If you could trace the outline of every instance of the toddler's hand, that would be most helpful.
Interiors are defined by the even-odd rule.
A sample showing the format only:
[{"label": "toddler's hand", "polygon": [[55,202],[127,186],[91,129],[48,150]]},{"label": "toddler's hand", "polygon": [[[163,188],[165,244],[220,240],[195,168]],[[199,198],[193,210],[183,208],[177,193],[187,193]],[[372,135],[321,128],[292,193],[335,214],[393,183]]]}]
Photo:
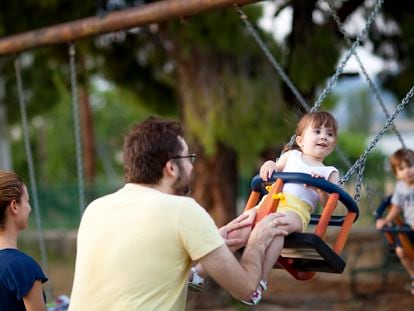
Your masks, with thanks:
[{"label": "toddler's hand", "polygon": [[[313,186],[307,185],[309,184],[304,184],[305,189],[306,188],[310,188],[317,192],[322,191],[318,188]],[[322,178],[324,177],[319,174],[314,172],[311,172],[310,175],[315,178]]]},{"label": "toddler's hand", "polygon": [[265,181],[267,181],[272,175],[275,170],[276,172],[276,165],[275,161],[269,160],[265,162],[264,162],[261,167],[259,173],[260,177]]},{"label": "toddler's hand", "polygon": [[319,174],[315,172],[311,172],[310,175],[315,178],[322,178],[324,177]]},{"label": "toddler's hand", "polygon": [[379,219],[377,219],[376,224],[376,228],[377,230],[381,230],[386,224],[387,226],[387,221],[385,219],[381,218]]}]

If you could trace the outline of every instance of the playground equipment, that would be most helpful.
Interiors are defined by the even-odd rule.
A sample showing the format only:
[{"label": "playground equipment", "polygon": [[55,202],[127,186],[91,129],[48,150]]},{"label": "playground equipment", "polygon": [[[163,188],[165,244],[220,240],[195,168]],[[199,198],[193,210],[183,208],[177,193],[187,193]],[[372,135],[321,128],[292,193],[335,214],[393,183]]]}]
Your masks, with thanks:
[{"label": "playground equipment", "polygon": [[[413,232],[410,227],[404,226],[404,222],[400,214],[390,226],[385,226],[381,229],[390,248],[395,248],[398,239],[406,255],[412,260],[414,260],[414,246],[410,239],[407,235],[409,232]],[[388,214],[391,204],[391,196],[387,196],[381,203],[377,210],[375,215],[376,219],[384,217],[387,212]]]},{"label": "playground equipment", "polygon": [[[345,267],[345,261],[339,256],[346,243],[352,225],[358,217],[359,213],[358,207],[354,200],[341,188],[321,178],[315,178],[307,174],[301,173],[275,173],[271,176],[274,182],[267,194],[265,189],[269,187],[269,182],[264,182],[261,178],[257,176],[252,180],[251,187],[252,191],[244,210],[248,210],[257,205],[263,195],[266,195],[258,210],[254,225],[267,215],[276,211],[280,200],[280,194],[285,183],[298,183],[316,187],[330,194],[326,204],[323,209],[322,214],[312,214],[310,224],[316,226],[314,233],[293,233],[286,237],[283,251],[275,266],[277,268],[281,267],[285,269],[294,277],[299,280],[308,280],[314,276],[315,272],[342,273]],[[335,226],[340,227],[339,233],[332,247],[327,244],[324,239],[328,226]],[[346,214],[341,216],[333,215],[334,211],[338,205],[338,202],[342,202],[347,210]]]},{"label": "playground equipment", "polygon": [[[381,255],[381,259],[378,264],[374,264],[362,266],[351,269],[350,274],[350,290],[353,296],[357,297],[369,295],[373,295],[373,292],[368,293],[358,286],[359,274],[367,274],[376,275],[377,279],[379,276],[380,284],[376,288],[376,292],[386,288],[391,273],[403,273],[405,272],[398,257],[395,252],[395,248],[397,240],[398,239],[406,254],[408,256],[413,260],[414,250],[414,245],[407,236],[407,232],[413,232],[410,228],[403,226],[403,222],[401,217],[398,217],[394,223],[390,226],[384,227],[381,231],[383,238],[383,242]],[[384,217],[386,213],[388,213],[390,206],[391,196],[387,196],[382,201],[377,208],[374,214],[376,219]]]},{"label": "playground equipment", "polygon": [[[323,214],[316,218],[312,217],[311,224],[316,224],[316,231],[313,235],[299,234],[293,234],[286,239],[286,249],[307,249],[313,254],[306,258],[305,254],[288,254],[287,250],[281,256],[287,259],[283,259],[278,263],[298,279],[309,279],[314,273],[319,271],[335,273],[341,273],[345,267],[345,263],[339,255],[346,242],[347,237],[352,224],[358,217],[358,208],[355,203],[359,200],[365,162],[368,155],[387,130],[391,127],[395,128],[393,122],[399,113],[409,103],[413,96],[414,91],[412,87],[396,110],[391,116],[387,114],[387,120],[384,127],[367,147],[360,157],[340,181],[340,185],[347,181],[354,172],[358,170],[358,179],[354,201],[350,199],[348,194],[338,187],[331,188],[320,181],[316,184],[311,180],[303,176],[291,179],[286,176],[278,176],[278,187],[282,187],[284,182],[300,182],[317,186],[326,191],[331,193],[330,205],[325,207]],[[169,0],[156,2],[127,10],[110,13],[103,18],[94,17],[28,32],[23,34],[0,39],[0,55],[15,53],[51,44],[65,43],[70,42],[69,48],[73,105],[78,165],[80,211],[84,206],[82,177],[81,148],[77,116],[78,112],[75,58],[74,41],[105,33],[191,15],[232,5],[241,5],[256,2],[245,0],[189,1]],[[356,54],[355,50],[365,36],[383,1],[378,1],[361,34],[350,46],[350,50],[329,81],[312,108],[308,107],[307,110],[317,110],[332,89],[350,57]],[[23,86],[17,60],[16,65],[16,74],[22,113],[22,121],[25,135],[28,137],[27,118],[24,106]],[[323,239],[327,226],[341,226],[340,238],[333,247],[327,246]],[[28,138],[25,138],[30,174],[31,191],[36,192],[36,181]],[[332,215],[332,211],[339,198],[348,208],[348,215],[339,220]],[[308,105],[285,74],[285,81],[302,104]],[[35,213],[39,215],[37,205],[37,196],[32,194]],[[267,204],[273,209],[277,201],[273,199]],[[41,236],[42,228],[39,216],[38,220],[38,231]],[[277,70],[283,67],[271,60]],[[370,84],[371,89],[375,89],[371,80],[367,79]],[[47,253],[42,245],[42,254]],[[48,260],[44,257],[43,264]],[[277,71],[283,76],[282,71]],[[44,238],[40,236],[40,242]]]}]

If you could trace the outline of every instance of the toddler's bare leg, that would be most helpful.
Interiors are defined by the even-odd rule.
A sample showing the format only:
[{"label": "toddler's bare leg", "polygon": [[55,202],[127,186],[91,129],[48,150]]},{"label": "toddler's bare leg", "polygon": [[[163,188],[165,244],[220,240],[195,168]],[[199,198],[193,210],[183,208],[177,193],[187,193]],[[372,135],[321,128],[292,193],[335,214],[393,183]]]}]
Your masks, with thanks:
[{"label": "toddler's bare leg", "polygon": [[[284,241],[284,236],[278,236],[273,239],[271,244],[266,251],[265,257],[262,274],[262,280],[267,280],[269,274],[281,253],[283,247]],[[288,223],[288,225],[278,227],[281,229],[286,230],[289,234],[295,232],[302,232],[303,228],[302,222],[299,216],[295,212],[287,211],[283,211],[283,214],[285,214],[284,220]]]},{"label": "toddler's bare leg", "polygon": [[410,260],[411,259],[407,257],[402,247],[398,246],[396,248],[396,253],[400,260],[402,264],[411,277],[414,277],[414,262]]}]

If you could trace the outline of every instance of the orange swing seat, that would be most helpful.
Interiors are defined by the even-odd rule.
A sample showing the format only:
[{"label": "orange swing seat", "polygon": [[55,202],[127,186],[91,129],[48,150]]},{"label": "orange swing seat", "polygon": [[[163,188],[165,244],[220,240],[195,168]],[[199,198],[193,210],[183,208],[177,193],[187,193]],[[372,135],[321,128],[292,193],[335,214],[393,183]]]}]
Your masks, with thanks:
[{"label": "orange swing seat", "polygon": [[[269,182],[265,182],[258,176],[254,177],[251,184],[251,193],[245,207],[245,211],[250,209],[257,205],[262,197],[266,195],[257,212],[253,226],[267,215],[276,211],[280,200],[283,187],[285,183],[295,183],[306,184],[320,189],[329,193],[329,197],[321,215],[312,214],[310,224],[315,225],[315,229],[313,233],[292,233],[285,238],[284,247],[280,256],[275,264],[275,268],[282,268],[289,272],[295,279],[302,280],[310,280],[317,272],[338,273],[342,273],[345,267],[346,263],[340,256],[348,238],[352,225],[357,219],[359,215],[359,210],[357,205],[350,195],[338,186],[327,181],[321,178],[314,178],[308,174],[300,173],[287,173],[279,172],[273,174],[272,179],[276,181],[270,186],[270,190],[266,193],[269,188]],[[328,245],[324,240],[328,226],[338,226],[340,229],[335,241],[332,246]],[[340,200],[347,209],[347,214],[340,216],[332,215]]]}]

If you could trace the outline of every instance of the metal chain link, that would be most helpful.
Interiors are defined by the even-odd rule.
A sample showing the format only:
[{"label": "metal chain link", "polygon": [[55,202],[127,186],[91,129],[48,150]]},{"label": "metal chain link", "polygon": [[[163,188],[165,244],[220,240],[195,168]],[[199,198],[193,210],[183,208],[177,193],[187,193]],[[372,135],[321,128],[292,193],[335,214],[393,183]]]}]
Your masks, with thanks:
[{"label": "metal chain link", "polygon": [[364,163],[361,165],[358,171],[357,178],[357,182],[356,182],[354,199],[357,203],[359,202],[361,195],[362,183],[363,183],[365,167],[365,163],[366,159],[365,159]]},{"label": "metal chain link", "polygon": [[333,87],[336,83],[339,77],[342,73],[346,65],[350,58],[354,53],[356,48],[360,45],[360,43],[364,38],[368,32],[371,25],[379,12],[384,0],[378,0],[375,6],[373,11],[369,17],[366,23],[365,27],[361,33],[356,39],[352,45],[345,58],[340,64],[337,69],[335,73],[329,80],[326,86],[321,93],[318,99],[316,100],[312,109],[311,112],[318,110],[323,101],[331,91]]},{"label": "metal chain link", "polygon": [[[287,75],[280,64],[274,57],[267,46],[261,38],[258,33],[249,20],[247,16],[244,12],[239,6],[235,5],[235,8],[240,17],[249,33],[254,39],[262,51],[273,66],[282,79],[283,79],[304,109],[308,112],[312,109],[309,104],[304,98],[291,80]],[[349,168],[351,164],[350,160],[346,157],[343,151],[337,145],[335,149],[343,163]],[[296,135],[293,135],[287,145],[289,148],[293,145],[295,141]]]},{"label": "metal chain link", "polygon": [[303,108],[309,112],[310,106],[303,97],[290,79],[276,59],[275,59],[267,46],[258,34],[252,25],[247,16],[244,12],[239,6],[235,5],[235,8],[241,19],[245,25],[246,28],[250,34],[254,39],[274,68],[285,82],[297,99]]},{"label": "metal chain link", "polygon": [[[358,54],[355,49],[354,53],[355,59],[356,59],[364,77],[367,80],[369,87],[374,94],[384,113],[387,119],[390,117],[390,116],[386,108],[379,91],[371,79]],[[352,42],[343,25],[340,20],[340,19],[335,10],[331,0],[324,0],[328,3],[329,10],[338,27],[340,31],[343,35],[346,42],[349,47],[352,46]],[[392,129],[395,133],[399,140],[403,148],[407,148],[403,140],[402,136],[397,129],[394,123],[392,125]]]},{"label": "metal chain link", "polygon": [[[354,56],[360,68],[363,75],[368,83],[369,87],[375,96],[383,111],[386,118],[391,118],[386,108],[379,91],[369,76],[369,75],[358,54],[355,49]],[[338,27],[338,28],[343,35],[348,47],[352,46],[352,41],[350,37],[347,33],[340,19],[335,10],[333,5],[332,0],[325,0],[328,5],[330,12]],[[362,179],[358,174],[357,183],[355,187],[356,191],[355,198],[359,202],[361,189]],[[403,148],[406,148],[404,141],[395,124],[393,122],[391,126],[394,132],[398,138]],[[368,197],[372,195],[373,190],[368,186],[366,186],[366,190],[368,194]],[[361,168],[359,171],[360,172],[365,170]]]},{"label": "metal chain link", "polygon": [[82,148],[81,129],[80,122],[79,101],[79,97],[77,81],[76,58],[76,50],[74,44],[70,42],[68,46],[69,61],[70,69],[70,78],[72,98],[72,107],[74,127],[74,131],[76,147],[76,154],[77,172],[78,182],[79,204],[80,215],[82,216],[85,206],[84,181],[84,171],[82,154],[83,154]]},{"label": "metal chain link", "polygon": [[[360,43],[367,33],[371,25],[379,11],[383,3],[383,0],[378,0],[378,1],[373,11],[369,17],[365,26],[363,30],[352,45],[346,56],[337,68],[335,74],[329,79],[327,84],[309,112],[314,112],[318,110],[322,104],[322,103],[326,98],[333,88],[344,69],[351,56],[355,53],[356,48],[360,45]],[[288,146],[292,146],[295,140],[295,135],[293,135],[289,141]]]},{"label": "metal chain link", "polygon": [[[39,243],[42,267],[46,275],[48,274],[48,263],[47,252],[43,232],[43,228],[41,219],[35,171],[31,145],[30,140],[27,112],[27,107],[24,94],[23,81],[22,82],[21,68],[19,56],[16,56],[14,64],[17,86],[17,90],[19,102],[21,117],[25,150],[28,167],[31,195],[31,199],[35,216],[37,231],[37,238]],[[52,298],[52,286],[51,282],[47,282],[46,293],[48,298]]]},{"label": "metal chain link", "polygon": [[342,183],[346,182],[355,171],[357,169],[364,165],[368,155],[376,145],[390,127],[392,123],[398,115],[408,104],[411,100],[414,94],[414,87],[413,85],[402,101],[397,107],[396,111],[393,114],[387,121],[384,126],[370,144],[369,144],[360,157],[353,165],[338,183],[342,184]]}]

